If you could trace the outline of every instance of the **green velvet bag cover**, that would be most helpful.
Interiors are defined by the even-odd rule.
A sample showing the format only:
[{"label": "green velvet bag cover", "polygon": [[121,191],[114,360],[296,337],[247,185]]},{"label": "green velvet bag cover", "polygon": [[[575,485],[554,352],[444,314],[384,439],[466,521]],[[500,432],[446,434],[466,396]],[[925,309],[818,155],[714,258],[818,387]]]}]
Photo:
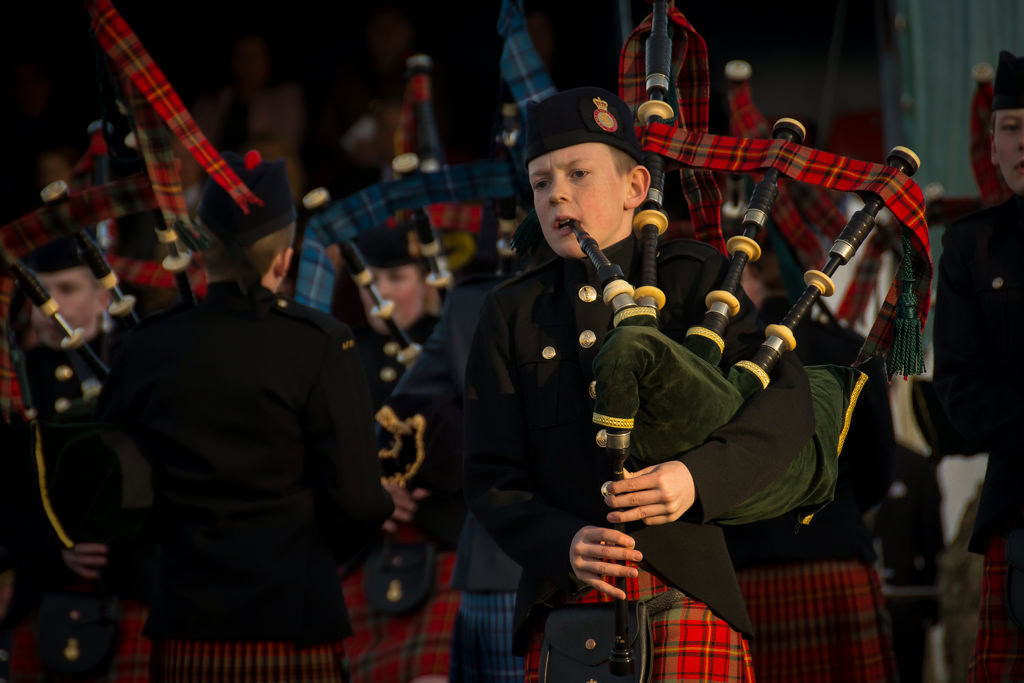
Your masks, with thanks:
[{"label": "green velvet bag cover", "polygon": [[[694,350],[671,339],[659,331],[650,315],[628,318],[608,334],[594,362],[594,374],[597,381],[594,422],[605,426],[632,429],[628,469],[636,470],[677,457],[703,443],[710,434],[729,421],[750,394],[762,387],[753,374],[733,367],[727,376],[714,363],[717,347],[710,351],[705,337],[690,337]],[[803,518],[832,501],[838,472],[838,454],[865,375],[856,369],[836,366],[807,367],[816,421],[816,433],[805,445],[786,471],[767,487],[713,521],[725,524],[743,524],[776,517],[794,510]]]}]

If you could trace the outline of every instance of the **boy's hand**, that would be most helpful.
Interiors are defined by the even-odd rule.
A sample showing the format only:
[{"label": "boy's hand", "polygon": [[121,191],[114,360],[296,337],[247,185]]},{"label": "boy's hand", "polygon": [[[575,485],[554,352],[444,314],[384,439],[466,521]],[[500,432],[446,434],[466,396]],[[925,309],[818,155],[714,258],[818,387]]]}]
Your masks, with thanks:
[{"label": "boy's hand", "polygon": [[84,578],[92,580],[100,578],[99,569],[108,565],[108,545],[100,543],[79,543],[74,545],[72,549],[62,551],[62,557],[65,564],[75,573]]},{"label": "boy's hand", "polygon": [[636,568],[604,561],[605,560],[630,561],[637,562],[642,560],[642,554],[634,549],[635,542],[630,536],[612,529],[593,526],[585,526],[578,531],[571,542],[569,552],[570,566],[577,577],[585,583],[615,598],[625,599],[625,593],[603,579],[606,577],[635,577],[639,574]]},{"label": "boy's hand", "polygon": [[426,498],[431,494],[428,490],[421,488],[414,489],[411,493],[401,486],[391,483],[386,483],[382,485],[392,498],[394,503],[394,511],[390,519],[384,522],[382,528],[389,533],[394,533],[397,529],[397,522],[412,522],[418,507],[417,502]]},{"label": "boy's hand", "polygon": [[672,460],[651,466],[634,473],[626,473],[623,481],[607,483],[603,489],[609,493],[604,499],[609,507],[624,509],[607,514],[607,519],[612,523],[642,521],[648,525],[666,524],[675,521],[694,504],[696,496],[694,482],[688,469],[682,462]]}]

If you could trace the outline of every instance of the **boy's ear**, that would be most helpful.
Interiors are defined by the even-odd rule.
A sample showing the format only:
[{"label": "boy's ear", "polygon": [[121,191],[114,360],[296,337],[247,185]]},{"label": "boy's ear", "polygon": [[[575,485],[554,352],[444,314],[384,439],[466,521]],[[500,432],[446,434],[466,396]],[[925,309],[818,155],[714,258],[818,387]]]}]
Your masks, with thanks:
[{"label": "boy's ear", "polygon": [[279,261],[277,265],[280,272],[276,272],[274,273],[280,277],[285,277],[287,274],[293,257],[294,251],[293,247],[287,247],[279,256]]},{"label": "boy's ear", "polygon": [[645,201],[650,186],[651,178],[650,174],[646,167],[642,165],[636,165],[627,175],[627,192],[623,208],[632,210],[636,208]]}]

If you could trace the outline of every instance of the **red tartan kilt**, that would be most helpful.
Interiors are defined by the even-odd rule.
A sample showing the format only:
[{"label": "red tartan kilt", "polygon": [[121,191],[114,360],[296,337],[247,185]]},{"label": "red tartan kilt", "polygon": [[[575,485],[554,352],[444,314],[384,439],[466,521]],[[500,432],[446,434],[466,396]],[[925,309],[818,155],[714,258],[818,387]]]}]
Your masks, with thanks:
[{"label": "red tartan kilt", "polygon": [[450,646],[461,594],[449,586],[455,562],[455,551],[438,550],[436,554],[434,590],[425,605],[416,611],[401,616],[386,616],[373,613],[369,608],[363,587],[365,563],[343,578],[342,585],[353,635],[345,641],[352,683],[405,683],[417,677],[431,674],[447,676],[449,669]]},{"label": "red tartan kilt", "polygon": [[[687,598],[652,619],[652,640],[653,663],[649,683],[667,683],[681,681],[737,683],[754,683],[754,673],[745,639],[725,621],[715,615],[703,602]],[[629,599],[648,599],[671,588],[654,575],[640,568],[638,577],[627,581],[627,595]],[[543,620],[537,619],[531,634],[525,661],[525,683],[537,683],[541,646],[543,638]],[[583,603],[612,602],[612,598],[596,591],[590,591],[573,602]]]},{"label": "red tartan kilt", "polygon": [[1008,566],[1005,551],[1006,538],[1003,534],[993,533],[989,539],[985,550],[978,632],[974,652],[971,659],[969,677],[970,682],[1007,681],[1024,681],[1024,632],[1011,622],[1007,605],[1006,579]]},{"label": "red tartan kilt", "polygon": [[334,683],[343,680],[345,649],[340,641],[300,649],[291,641],[249,641],[229,642],[186,640],[162,640],[153,644],[153,680],[175,683],[247,683],[251,681],[271,681],[282,683]]},{"label": "red tartan kilt", "polygon": [[890,626],[877,574],[870,566],[854,561],[821,561],[769,565],[739,571],[738,578],[755,630],[750,647],[759,682],[826,681],[877,682],[898,680]]},{"label": "red tartan kilt", "polygon": [[119,614],[116,649],[107,674],[94,679],[48,674],[36,650],[35,617],[23,619],[14,630],[11,647],[10,674],[12,682],[80,683],[89,680],[101,680],[113,683],[144,683],[149,680],[151,642],[141,634],[148,615],[148,607],[138,602],[123,599],[118,602]]}]

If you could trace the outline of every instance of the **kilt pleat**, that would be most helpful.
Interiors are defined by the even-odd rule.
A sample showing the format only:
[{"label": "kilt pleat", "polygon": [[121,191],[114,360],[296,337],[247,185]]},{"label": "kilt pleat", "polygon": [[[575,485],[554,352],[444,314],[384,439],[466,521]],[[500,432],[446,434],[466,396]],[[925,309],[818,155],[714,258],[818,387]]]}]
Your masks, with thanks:
[{"label": "kilt pleat", "polygon": [[750,647],[759,682],[827,681],[876,682],[899,680],[892,642],[892,632],[877,573],[871,566],[855,561],[814,561],[761,566],[738,571],[738,578],[755,630]]},{"label": "kilt pleat", "polygon": [[154,642],[153,651],[152,680],[183,683],[336,683],[343,680],[345,650],[341,641],[325,643],[302,649],[287,641],[247,641],[229,642],[168,639]]},{"label": "kilt pleat", "polygon": [[1008,568],[1005,550],[1005,535],[993,532],[985,549],[978,633],[969,671],[969,680],[973,683],[1004,681],[1024,681],[1024,632],[1011,622],[1007,605],[1006,581]]},{"label": "kilt pleat", "polygon": [[482,592],[464,591],[458,610],[452,638],[449,677],[450,683],[521,683],[523,679],[523,658],[515,655],[513,651],[515,592]]},{"label": "kilt pleat", "polygon": [[144,683],[149,680],[151,642],[141,634],[148,615],[148,607],[136,601],[121,599],[119,603],[119,616],[114,654],[107,669],[101,674],[91,678],[64,676],[46,671],[36,649],[35,614],[30,618],[23,619],[13,632],[11,647],[10,676],[12,682],[33,683],[66,683],[88,681],[99,683]]},{"label": "kilt pleat", "polygon": [[[741,634],[714,613],[703,603],[687,596],[651,620],[653,664],[649,683],[666,683],[682,681],[697,683],[754,683],[754,673],[746,641]],[[654,575],[640,568],[638,577],[627,580],[627,597],[634,600],[650,598],[671,588]],[[543,632],[543,621],[538,619],[532,631],[525,661],[526,683],[537,683],[539,662]],[[591,591],[571,602],[585,603],[612,602],[612,598],[596,591]]]},{"label": "kilt pleat", "polygon": [[369,607],[363,585],[366,568],[364,563],[342,578],[342,586],[353,635],[345,641],[352,683],[406,683],[420,675],[447,675],[449,670],[450,646],[461,594],[449,586],[455,562],[455,552],[438,549],[435,558],[434,588],[428,601],[420,608],[405,615],[389,616],[373,612]]}]

